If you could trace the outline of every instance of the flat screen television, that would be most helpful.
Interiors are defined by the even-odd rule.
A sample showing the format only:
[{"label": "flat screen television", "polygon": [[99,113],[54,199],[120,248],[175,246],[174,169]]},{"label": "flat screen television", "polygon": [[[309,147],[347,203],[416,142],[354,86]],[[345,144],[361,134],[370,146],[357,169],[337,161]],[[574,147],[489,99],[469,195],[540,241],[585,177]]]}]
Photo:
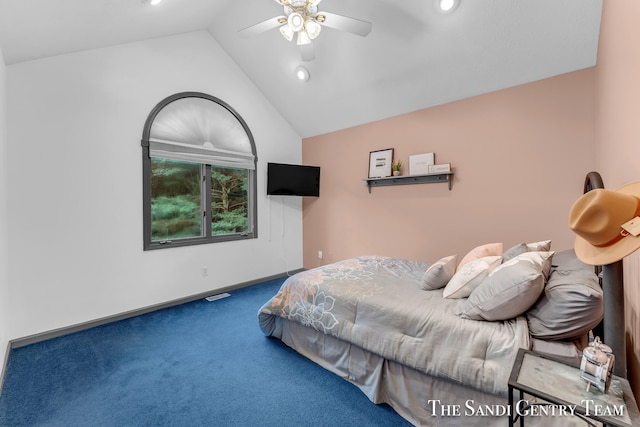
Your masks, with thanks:
[{"label": "flat screen television", "polygon": [[320,167],[275,163],[268,163],[267,168],[267,195],[306,196],[319,197],[320,173]]}]

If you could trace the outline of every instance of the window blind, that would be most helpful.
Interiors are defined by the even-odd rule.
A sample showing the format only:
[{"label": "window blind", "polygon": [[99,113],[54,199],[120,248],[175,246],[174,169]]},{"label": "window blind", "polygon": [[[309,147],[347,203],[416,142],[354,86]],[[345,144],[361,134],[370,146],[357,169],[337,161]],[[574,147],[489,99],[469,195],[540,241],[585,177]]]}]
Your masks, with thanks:
[{"label": "window blind", "polygon": [[176,100],[168,104],[157,113],[150,127],[149,140],[149,155],[153,158],[162,158],[214,165],[224,167],[231,167],[255,170],[255,157],[253,153],[251,142],[243,125],[234,114],[222,105],[208,99],[197,97],[185,97]]}]

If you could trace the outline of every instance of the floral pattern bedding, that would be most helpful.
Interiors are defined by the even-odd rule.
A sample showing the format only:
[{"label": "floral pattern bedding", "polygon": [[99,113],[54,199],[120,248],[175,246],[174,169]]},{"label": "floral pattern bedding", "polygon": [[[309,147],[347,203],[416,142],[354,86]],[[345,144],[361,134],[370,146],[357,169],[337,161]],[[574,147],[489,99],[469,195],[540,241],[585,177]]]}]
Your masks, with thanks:
[{"label": "floral pattern bedding", "polygon": [[458,306],[463,300],[443,299],[441,290],[424,291],[420,289],[421,278],[428,265],[422,262],[375,256],[364,256],[331,264],[299,273],[287,279],[278,292],[258,312],[260,328],[267,335],[277,335],[278,322],[273,320],[279,318],[298,323],[358,346],[366,350],[433,376],[449,379],[494,394],[506,394],[509,372],[519,347],[530,348],[529,335],[526,319],[520,318],[502,322],[488,322],[463,319],[456,315]]}]

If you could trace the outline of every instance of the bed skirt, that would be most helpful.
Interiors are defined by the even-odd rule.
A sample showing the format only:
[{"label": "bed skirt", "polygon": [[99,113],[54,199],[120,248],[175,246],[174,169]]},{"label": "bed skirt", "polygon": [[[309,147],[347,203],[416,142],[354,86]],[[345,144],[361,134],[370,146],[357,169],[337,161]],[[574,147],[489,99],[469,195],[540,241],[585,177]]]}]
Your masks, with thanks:
[{"label": "bed skirt", "polygon": [[[431,376],[364,350],[359,347],[295,322],[276,316],[271,316],[271,321],[275,322],[271,337],[279,339],[288,346],[317,364],[357,386],[373,403],[390,405],[399,415],[416,426],[458,427],[472,426],[482,427],[487,426],[504,427],[508,426],[508,416],[491,416],[492,410],[494,414],[501,414],[508,406],[507,396],[489,394],[446,379]],[[527,418],[526,426],[564,427],[585,426],[584,422],[576,418],[563,417],[550,419],[542,417]],[[459,414],[451,414],[451,409],[458,405]]]}]

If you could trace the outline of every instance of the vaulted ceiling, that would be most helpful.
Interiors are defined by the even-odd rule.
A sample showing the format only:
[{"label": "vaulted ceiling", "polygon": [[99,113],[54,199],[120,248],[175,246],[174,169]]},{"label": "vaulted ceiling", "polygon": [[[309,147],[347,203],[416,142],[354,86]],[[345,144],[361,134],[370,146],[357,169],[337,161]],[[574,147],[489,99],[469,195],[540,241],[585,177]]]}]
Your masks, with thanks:
[{"label": "vaulted ceiling", "polygon": [[[242,37],[237,31],[283,13],[283,8],[274,0],[166,0],[154,7],[146,0],[0,0],[0,45],[7,65],[49,56],[199,30],[207,30],[298,132],[301,137],[313,136],[589,67],[596,64],[602,0],[463,0],[452,14],[439,13],[435,0],[322,0],[319,10],[348,16],[373,23],[372,33],[364,37],[326,27],[314,41],[315,60],[304,62],[294,41],[289,42],[275,29],[250,37]],[[294,69],[303,64],[312,76],[305,83],[295,79]]]}]

